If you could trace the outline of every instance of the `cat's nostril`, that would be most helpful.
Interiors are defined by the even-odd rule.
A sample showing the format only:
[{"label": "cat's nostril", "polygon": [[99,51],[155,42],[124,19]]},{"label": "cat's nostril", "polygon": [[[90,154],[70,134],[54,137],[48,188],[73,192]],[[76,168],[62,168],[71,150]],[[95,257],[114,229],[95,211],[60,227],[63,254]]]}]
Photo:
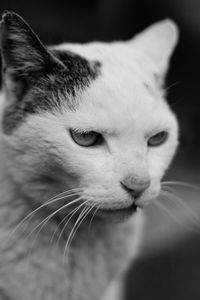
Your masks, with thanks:
[{"label": "cat's nostril", "polygon": [[138,198],[150,185],[150,181],[146,181],[141,183],[133,184],[129,184],[125,181],[122,181],[120,182],[123,188],[131,194],[134,198]]}]

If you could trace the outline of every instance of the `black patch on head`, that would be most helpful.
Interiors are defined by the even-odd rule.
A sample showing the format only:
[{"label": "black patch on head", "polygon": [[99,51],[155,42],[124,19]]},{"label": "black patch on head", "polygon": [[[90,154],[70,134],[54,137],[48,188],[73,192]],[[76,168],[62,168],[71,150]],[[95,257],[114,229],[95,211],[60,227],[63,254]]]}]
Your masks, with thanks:
[{"label": "black patch on head", "polygon": [[[84,58],[70,51],[52,50],[53,54],[65,65],[65,70],[63,75],[61,71],[60,76],[65,75],[64,79],[65,79],[65,89],[66,87],[68,93],[75,95],[75,90],[78,88],[83,88],[89,85],[90,81],[95,79],[99,75],[101,63],[97,61],[91,62],[90,62]],[[60,70],[57,70],[57,74],[58,74]],[[69,75],[67,77],[66,74],[67,74]]]},{"label": "black patch on head", "polygon": [[90,62],[86,59],[70,51],[50,50],[43,45],[29,26],[17,15],[13,13],[5,13],[1,23],[1,47],[3,66],[3,78],[4,88],[7,94],[8,101],[12,98],[4,112],[3,121],[3,129],[6,134],[11,134],[15,128],[21,124],[28,114],[32,114],[41,111],[50,111],[56,109],[60,109],[64,98],[70,110],[76,108],[71,99],[76,98],[76,91],[88,87],[91,81],[96,79],[100,72],[101,63],[97,62]]}]

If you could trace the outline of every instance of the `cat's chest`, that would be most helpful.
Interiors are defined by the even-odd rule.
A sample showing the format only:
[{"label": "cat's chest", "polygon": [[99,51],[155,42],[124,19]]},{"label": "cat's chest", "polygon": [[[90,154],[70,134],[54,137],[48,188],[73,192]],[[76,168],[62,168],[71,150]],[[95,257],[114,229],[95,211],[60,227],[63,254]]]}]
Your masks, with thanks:
[{"label": "cat's chest", "polygon": [[137,247],[139,232],[135,223],[139,223],[134,221],[128,225],[130,226],[128,231],[126,227],[121,232],[113,231],[113,235],[97,236],[94,233],[90,235],[86,234],[79,238],[75,239],[71,246],[70,251],[64,259],[64,247],[55,247],[49,241],[41,244],[41,238],[36,242],[31,251],[30,248],[33,243],[33,239],[27,239],[23,243],[16,243],[7,251],[1,253],[1,259],[2,265],[0,273],[1,273],[2,285],[7,288],[12,299],[18,300],[23,300],[27,299],[32,300],[56,300],[54,299],[64,300],[68,299],[73,300],[94,300],[100,297],[116,274],[127,265],[131,257],[134,257]]},{"label": "cat's chest", "polygon": [[2,253],[1,257],[3,262],[0,273],[1,280],[0,284],[6,291],[12,300],[52,300],[57,299],[61,300],[86,299],[98,299],[98,297],[106,287],[109,277],[107,273],[108,267],[105,262],[105,259],[99,254],[93,255],[91,249],[86,254],[78,251],[83,251],[87,249],[74,249],[74,253],[65,258],[65,264],[63,261],[63,253],[59,251],[53,251],[52,249],[44,248],[35,249],[33,252],[29,252],[28,245],[27,249],[17,254],[12,252],[14,248],[6,253]]}]

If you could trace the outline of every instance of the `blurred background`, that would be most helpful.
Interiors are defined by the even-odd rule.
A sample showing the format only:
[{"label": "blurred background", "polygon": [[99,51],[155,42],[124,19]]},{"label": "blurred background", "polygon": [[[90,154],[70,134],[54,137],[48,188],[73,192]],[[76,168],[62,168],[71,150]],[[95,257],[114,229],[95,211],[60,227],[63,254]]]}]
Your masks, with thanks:
[{"label": "blurred background", "polygon": [[[147,0],[78,0],[52,1],[0,0],[0,12],[7,10],[15,11],[25,18],[40,37],[43,42],[50,44],[65,42],[86,42],[94,40],[112,41],[121,39],[126,40],[152,23],[165,18],[171,18],[178,24],[180,31],[180,41],[172,60],[167,82],[168,100],[178,117],[180,125],[180,147],[171,169],[166,176],[166,180],[181,180],[192,183],[200,184],[200,57],[200,0],[194,0]],[[144,240],[140,251],[140,255],[133,268],[131,266],[127,281],[127,291],[126,300],[135,299],[140,300],[153,299],[172,300],[200,299],[200,289],[199,284],[200,270],[200,193],[197,189],[188,188],[180,192],[184,203],[176,204],[164,202],[165,209],[151,206],[146,210],[147,222]],[[173,188],[178,192],[178,187]]]}]

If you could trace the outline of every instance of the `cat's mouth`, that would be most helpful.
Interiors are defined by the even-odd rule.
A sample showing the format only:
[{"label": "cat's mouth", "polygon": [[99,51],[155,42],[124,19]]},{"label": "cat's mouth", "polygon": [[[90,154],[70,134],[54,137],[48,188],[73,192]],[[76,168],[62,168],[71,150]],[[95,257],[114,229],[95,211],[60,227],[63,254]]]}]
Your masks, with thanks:
[{"label": "cat's mouth", "polygon": [[99,208],[99,211],[98,209],[97,214],[101,220],[102,219],[107,223],[120,223],[125,221],[135,214],[138,208],[136,204],[135,205],[134,203],[129,206],[120,208]]},{"label": "cat's mouth", "polygon": [[98,214],[101,216],[109,216],[114,215],[118,216],[116,215],[123,216],[129,216],[136,212],[138,208],[138,206],[134,203],[129,206],[120,208],[106,208],[102,207],[98,209]]}]

